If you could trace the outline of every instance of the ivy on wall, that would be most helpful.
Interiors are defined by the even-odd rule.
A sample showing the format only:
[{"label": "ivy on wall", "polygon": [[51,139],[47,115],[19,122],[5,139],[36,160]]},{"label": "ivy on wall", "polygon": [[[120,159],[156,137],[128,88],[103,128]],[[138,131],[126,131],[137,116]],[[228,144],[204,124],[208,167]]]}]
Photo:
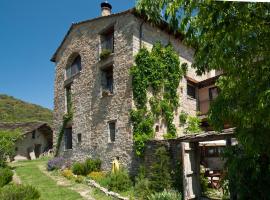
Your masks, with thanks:
[{"label": "ivy on wall", "polygon": [[72,119],[73,115],[72,116],[72,112],[70,112],[66,114],[63,117],[63,123],[60,129],[60,131],[58,135],[57,141],[56,148],[55,156],[58,156],[61,144],[64,134],[65,129],[67,125]]},{"label": "ivy on wall", "polygon": [[72,96],[70,87],[67,91],[66,89],[67,107],[67,112],[63,117],[63,122],[59,132],[57,140],[55,156],[58,156],[60,147],[61,145],[61,143],[63,139],[65,129],[68,123],[72,120],[73,116],[72,107]]},{"label": "ivy on wall", "polygon": [[[133,125],[133,133],[136,153],[138,156],[142,155],[144,147],[146,141],[154,137],[154,132],[153,127],[156,119],[164,119],[167,126],[167,134],[163,137],[168,138],[174,138],[176,135],[176,128],[173,122],[175,111],[179,105],[179,96],[177,90],[181,79],[186,72],[187,68],[187,64],[180,65],[179,55],[170,44],[165,47],[160,43],[156,43],[153,47],[151,52],[144,48],[140,49],[135,59],[135,63],[136,65],[131,68],[133,96],[136,109],[132,110],[130,114]],[[150,105],[150,109],[146,107],[148,102]],[[150,99],[148,93],[152,94]]]}]

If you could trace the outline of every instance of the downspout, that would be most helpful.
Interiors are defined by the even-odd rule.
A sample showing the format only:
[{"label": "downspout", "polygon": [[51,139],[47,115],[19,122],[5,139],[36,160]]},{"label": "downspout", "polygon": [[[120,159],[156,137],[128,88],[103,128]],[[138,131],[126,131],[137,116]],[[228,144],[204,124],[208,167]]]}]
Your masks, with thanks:
[{"label": "downspout", "polygon": [[142,33],[143,28],[142,30],[144,22],[143,20],[141,24],[140,23],[139,34],[139,43],[140,41],[139,47],[141,50],[142,46],[142,42],[143,32]]}]

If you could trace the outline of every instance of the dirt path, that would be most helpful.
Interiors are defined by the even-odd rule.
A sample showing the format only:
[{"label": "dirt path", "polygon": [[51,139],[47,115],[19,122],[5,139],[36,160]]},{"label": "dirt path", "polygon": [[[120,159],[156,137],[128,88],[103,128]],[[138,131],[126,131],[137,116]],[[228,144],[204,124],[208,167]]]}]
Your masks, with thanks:
[{"label": "dirt path", "polygon": [[96,200],[91,196],[92,190],[92,189],[85,185],[76,183],[77,184],[72,183],[72,181],[70,181],[63,177],[54,175],[50,173],[47,171],[45,166],[43,165],[38,165],[38,167],[42,173],[43,173],[55,181],[56,181],[57,185],[68,187],[70,189],[80,194],[83,198],[83,199],[88,200]]}]

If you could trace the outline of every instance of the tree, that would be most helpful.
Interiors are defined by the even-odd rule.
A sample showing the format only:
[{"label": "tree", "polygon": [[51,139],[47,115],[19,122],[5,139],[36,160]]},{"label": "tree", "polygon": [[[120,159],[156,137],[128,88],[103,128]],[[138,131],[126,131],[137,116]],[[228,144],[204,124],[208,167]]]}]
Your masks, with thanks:
[{"label": "tree", "polygon": [[4,167],[7,157],[10,157],[14,155],[15,147],[15,143],[20,137],[20,131],[18,130],[12,131],[4,130],[0,130],[0,167]]},{"label": "tree", "polygon": [[[258,169],[269,169],[270,147],[270,76],[270,3],[254,3],[210,1],[193,0],[189,1],[179,0],[137,0],[137,10],[146,16],[155,23],[159,23],[162,19],[168,21],[173,32],[182,32],[185,36],[185,40],[186,44],[191,45],[195,50],[193,67],[197,68],[197,73],[201,74],[213,69],[223,71],[224,75],[219,78],[217,84],[221,91],[219,95],[212,105],[210,111],[209,118],[211,123],[216,130],[222,130],[224,123],[229,123],[231,126],[236,127],[235,134],[242,147],[244,152],[250,157],[254,157],[259,156],[258,160]],[[264,186],[270,187],[270,181],[262,183],[255,182]],[[264,195],[269,196],[265,190]],[[235,159],[239,159],[236,155]],[[245,184],[244,180],[241,184]]]},{"label": "tree", "polygon": [[179,31],[184,32],[186,37],[185,42],[193,46],[195,51],[193,67],[197,68],[197,73],[201,74],[213,69],[219,70],[223,70],[224,74],[219,80],[217,84],[222,91],[211,107],[210,115],[210,119],[213,125],[217,129],[222,129],[225,122],[237,128],[236,134],[240,142],[250,151],[270,155],[270,115],[270,17],[270,3],[254,3],[199,1],[167,0],[138,0],[137,5],[139,12],[143,13],[156,23],[163,19],[167,20],[171,24],[171,28],[175,31]]}]

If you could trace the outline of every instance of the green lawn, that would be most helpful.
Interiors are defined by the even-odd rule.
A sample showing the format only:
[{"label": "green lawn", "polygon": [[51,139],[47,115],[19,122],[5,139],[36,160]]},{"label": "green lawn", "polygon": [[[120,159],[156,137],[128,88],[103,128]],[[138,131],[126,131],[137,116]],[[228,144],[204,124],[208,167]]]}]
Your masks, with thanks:
[{"label": "green lawn", "polygon": [[45,165],[47,161],[45,160],[38,160],[34,161],[30,161],[20,162],[14,165],[15,167],[15,171],[22,181],[23,184],[28,184],[33,186],[37,188],[40,192],[41,196],[41,200],[81,200],[82,198],[78,193],[74,191],[63,186],[60,186],[56,184],[56,182],[49,177],[43,173],[42,173],[38,167],[38,165]]}]

